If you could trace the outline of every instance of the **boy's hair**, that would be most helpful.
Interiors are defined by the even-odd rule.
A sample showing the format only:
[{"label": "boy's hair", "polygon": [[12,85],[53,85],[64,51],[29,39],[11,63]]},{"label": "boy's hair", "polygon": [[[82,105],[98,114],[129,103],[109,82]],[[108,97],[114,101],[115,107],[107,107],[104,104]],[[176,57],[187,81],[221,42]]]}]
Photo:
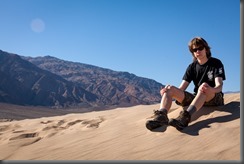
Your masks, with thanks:
[{"label": "boy's hair", "polygon": [[211,49],[207,42],[202,38],[200,37],[196,37],[194,38],[189,42],[188,47],[193,56],[193,61],[196,61],[196,59],[194,55],[193,48],[193,46],[200,47],[198,46],[203,46],[206,50],[206,54],[207,58],[210,58],[211,57],[211,53],[210,49]]}]

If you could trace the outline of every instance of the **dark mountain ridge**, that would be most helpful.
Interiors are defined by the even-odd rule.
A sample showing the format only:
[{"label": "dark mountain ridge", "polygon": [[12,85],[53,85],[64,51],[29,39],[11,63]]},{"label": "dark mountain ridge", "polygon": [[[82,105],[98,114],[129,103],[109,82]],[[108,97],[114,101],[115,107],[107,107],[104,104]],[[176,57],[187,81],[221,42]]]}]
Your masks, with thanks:
[{"label": "dark mountain ridge", "polygon": [[133,74],[126,72],[120,72],[116,71],[86,64],[75,62],[65,61],[54,57],[48,56],[43,57],[39,57],[33,58],[29,57],[25,58],[27,60],[31,62],[41,68],[49,71],[60,76],[69,81],[71,81],[80,86],[84,88],[88,91],[98,96],[102,104],[119,105],[125,106],[133,104],[135,105],[140,104],[150,104],[159,102],[161,98],[159,91],[162,84],[150,79],[139,77]]},{"label": "dark mountain ridge", "polygon": [[161,97],[159,94],[159,90],[162,85],[154,80],[140,77],[127,72],[121,72],[81,63],[62,60],[54,57],[49,56],[32,58],[6,52],[0,50],[0,102],[24,105],[46,106],[59,107],[93,107],[130,106],[142,104],[151,104],[160,102]]},{"label": "dark mountain ridge", "polygon": [[67,106],[78,105],[82,102],[88,104],[96,102],[97,96],[87,91],[81,87],[74,84],[64,79],[63,78],[48,71],[41,69],[35,65],[23,59],[19,56],[15,54],[10,54],[6,52],[0,51],[0,101],[14,104],[25,105],[51,106],[61,107]]}]

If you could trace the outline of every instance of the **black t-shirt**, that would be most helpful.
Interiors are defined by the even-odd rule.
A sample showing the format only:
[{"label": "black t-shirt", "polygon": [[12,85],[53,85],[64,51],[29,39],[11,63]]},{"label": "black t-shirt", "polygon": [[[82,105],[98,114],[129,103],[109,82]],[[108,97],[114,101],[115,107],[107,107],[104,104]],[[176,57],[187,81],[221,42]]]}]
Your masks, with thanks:
[{"label": "black t-shirt", "polygon": [[202,65],[199,64],[197,60],[190,64],[187,68],[185,73],[182,79],[190,83],[192,80],[195,86],[194,91],[196,94],[198,90],[198,88],[201,84],[205,82],[212,87],[215,87],[215,78],[218,77],[222,77],[223,80],[225,80],[225,74],[224,67],[222,63],[219,59],[211,57],[210,57],[206,63]]}]

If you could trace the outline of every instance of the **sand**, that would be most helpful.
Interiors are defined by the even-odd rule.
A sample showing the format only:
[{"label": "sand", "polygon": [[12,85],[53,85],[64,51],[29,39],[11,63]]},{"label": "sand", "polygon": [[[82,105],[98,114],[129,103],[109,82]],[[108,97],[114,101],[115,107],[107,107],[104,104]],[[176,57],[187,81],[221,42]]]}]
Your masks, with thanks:
[{"label": "sand", "polygon": [[[153,110],[159,108],[159,104],[149,105],[140,105],[131,107],[100,111],[83,113],[73,113],[57,116],[33,118],[28,118],[20,120],[13,120],[11,121],[2,119],[0,123],[0,159],[3,160],[119,160],[123,161],[128,160],[148,160],[167,161],[171,160],[175,161],[180,160],[222,160],[241,161],[241,130],[240,125],[241,121],[240,116],[240,93],[225,94],[225,105],[217,107],[204,107],[192,116],[192,122],[181,132],[170,126],[159,128],[153,132],[146,129],[145,123],[153,114]],[[173,102],[172,107],[168,115],[171,118],[177,117],[182,108]]]}]

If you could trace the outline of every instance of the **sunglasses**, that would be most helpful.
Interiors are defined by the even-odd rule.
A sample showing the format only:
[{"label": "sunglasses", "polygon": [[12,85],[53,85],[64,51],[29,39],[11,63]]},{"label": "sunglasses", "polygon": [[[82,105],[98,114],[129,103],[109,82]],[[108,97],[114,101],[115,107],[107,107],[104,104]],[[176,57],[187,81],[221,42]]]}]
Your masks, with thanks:
[{"label": "sunglasses", "polygon": [[197,50],[201,51],[205,48],[202,46],[200,46],[200,47],[192,49],[194,51],[192,52],[197,52]]}]

